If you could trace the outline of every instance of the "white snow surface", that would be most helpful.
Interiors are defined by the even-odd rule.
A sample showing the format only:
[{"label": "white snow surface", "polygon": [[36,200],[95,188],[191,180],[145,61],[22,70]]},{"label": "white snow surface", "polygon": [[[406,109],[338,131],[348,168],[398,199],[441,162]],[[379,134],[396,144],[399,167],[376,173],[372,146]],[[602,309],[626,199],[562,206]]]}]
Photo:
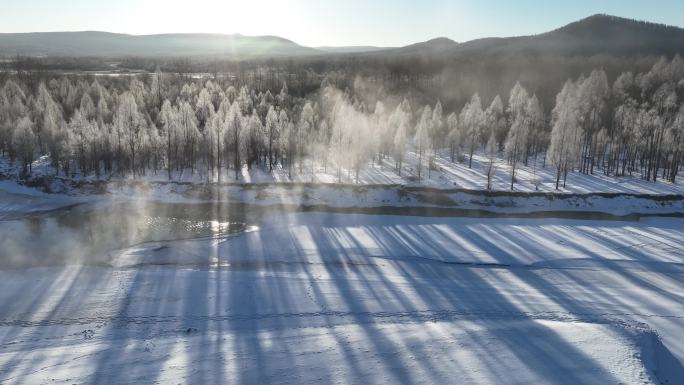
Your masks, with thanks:
[{"label": "white snow surface", "polygon": [[676,384],[684,381],[684,284],[684,222],[679,218],[651,218],[638,221],[595,221],[560,219],[442,218],[316,213],[268,214],[242,233],[230,237],[147,243],[114,253],[111,268],[81,264],[0,271],[0,384],[140,384],[144,383],[183,384],[387,384]]},{"label": "white snow surface", "polygon": [[23,186],[9,180],[0,180],[0,220],[11,218],[15,216],[52,210],[88,201],[92,201],[93,197],[88,198],[84,197],[78,198],[62,194],[47,194],[36,189]]},{"label": "white snow surface", "polygon": [[[234,170],[222,169],[222,182],[239,184],[272,183],[284,184],[299,183],[419,186],[444,189],[486,190],[486,156],[476,153],[473,158],[472,167],[468,167],[467,159],[461,162],[451,162],[447,153],[441,153],[435,159],[435,168],[429,172],[423,160],[421,181],[417,180],[418,154],[408,151],[400,176],[392,159],[387,158],[380,162],[369,162],[361,169],[357,179],[354,170],[339,169],[332,163],[325,164],[320,161],[303,160],[301,170],[298,164],[293,167],[291,176],[287,168],[279,164],[270,172],[267,166],[261,164],[242,168],[236,181]],[[527,166],[520,164],[516,170],[516,181],[513,191],[526,192],[535,191],[583,194],[596,192],[663,195],[670,194],[684,194],[684,185],[679,178],[675,184],[659,178],[657,182],[642,180],[638,172],[622,177],[606,176],[600,168],[595,169],[593,174],[569,173],[565,187],[562,181],[559,191],[555,187],[556,177],[555,170],[549,165],[544,166],[541,157],[536,162],[531,157]],[[495,191],[510,191],[511,167],[502,159],[497,159],[491,188]],[[149,171],[142,175],[101,175],[100,180],[135,180],[139,182],[166,182],[169,178],[165,169],[155,172]],[[173,181],[197,184],[217,181],[219,176],[188,170],[172,172]],[[43,156],[33,162],[33,177],[57,175],[47,156]],[[21,168],[18,161],[11,165],[6,157],[0,157],[0,175],[16,178]],[[98,178],[93,174],[85,176],[78,174],[75,168],[69,179],[77,181],[94,181]]]},{"label": "white snow surface", "polygon": [[176,264],[205,265],[295,263],[373,264],[388,261],[402,261],[432,264],[468,264],[513,267],[575,267],[607,266],[654,269],[661,268],[672,271],[684,270],[684,221],[680,218],[643,218],[638,221],[576,220],[552,218],[450,218],[318,213],[272,214],[261,219],[259,225],[251,226],[236,236],[226,239],[209,239],[150,242],[112,253],[111,265],[119,267],[153,264]]},{"label": "white snow surface", "polygon": [[506,193],[492,194],[475,191],[445,190],[432,190],[424,188],[386,185],[370,186],[336,185],[280,185],[276,184],[256,185],[231,185],[201,186],[171,183],[164,183],[145,186],[122,184],[109,186],[110,196],[115,199],[127,199],[131,197],[153,201],[190,202],[198,203],[219,201],[267,206],[280,205],[338,208],[419,207],[426,208],[444,208],[470,210],[481,210],[499,213],[522,213],[552,211],[589,211],[610,213],[614,215],[625,215],[635,213],[684,213],[684,196],[674,196],[670,199],[658,199],[660,195],[635,195],[620,193],[613,195],[590,194],[586,195],[570,194],[561,195],[524,193],[520,194],[510,194]]},{"label": "white snow surface", "polygon": [[[0,181],[0,258],[9,253],[12,261],[31,258],[31,269],[0,262],[0,384],[613,384],[684,384],[684,205],[682,184],[571,174],[565,196],[525,194],[483,194],[482,158],[476,157],[473,169],[438,158],[439,169],[419,185],[410,177],[416,172],[410,156],[400,178],[389,164],[363,169],[357,186],[346,172],[339,186],[335,169],[287,176],[287,170],[244,169],[239,183],[203,185],[206,175],[178,174],[179,182],[164,182],[165,173],[130,179],[115,178],[95,195],[93,187],[75,188],[56,178],[49,194],[8,180]],[[269,210],[236,234],[140,243],[94,255],[79,246],[83,236],[107,238],[107,234],[89,234],[73,223],[50,217],[51,212],[83,204],[87,209],[126,207],[142,216],[126,216],[118,232],[133,240],[151,203],[216,204],[218,212],[237,209],[223,202],[259,207],[289,206],[365,212],[365,214]],[[554,192],[553,171],[521,166],[516,192],[533,192],[536,178],[541,192]],[[569,219],[574,212],[659,215],[623,220]],[[376,208],[430,208],[430,216],[377,215]],[[513,217],[448,217],[454,210],[479,210]],[[493,189],[507,191],[510,179],[505,166],[499,165]],[[35,175],[53,174],[46,158],[34,162]],[[531,217],[526,213],[567,212],[571,216]],[[12,168],[0,161],[0,173]]]}]

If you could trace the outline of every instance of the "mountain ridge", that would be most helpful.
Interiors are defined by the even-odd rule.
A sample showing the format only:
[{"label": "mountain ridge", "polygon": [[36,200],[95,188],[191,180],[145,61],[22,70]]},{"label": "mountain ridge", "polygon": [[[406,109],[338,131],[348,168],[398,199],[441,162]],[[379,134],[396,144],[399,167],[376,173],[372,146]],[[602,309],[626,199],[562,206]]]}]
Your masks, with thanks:
[{"label": "mountain ridge", "polygon": [[523,54],[530,55],[583,55],[588,56],[600,54],[617,55],[651,54],[670,55],[684,52],[684,29],[674,26],[630,19],[604,14],[595,14],[549,31],[533,35],[504,37],[485,37],[461,43],[456,42],[446,37],[440,37],[399,47],[354,46],[340,47],[328,46],[308,47],[282,37],[273,35],[253,36],[238,34],[194,33],[165,33],[146,35],[136,35],[98,31],[31,32],[25,33],[0,33],[0,56],[133,56],[215,56],[239,59],[266,57],[292,57],[338,55],[360,55],[370,57],[380,55],[403,57],[413,56],[426,58],[471,55],[475,56]]},{"label": "mountain ridge", "polygon": [[473,40],[459,45],[452,53],[459,54],[477,54],[500,55],[516,53],[522,53],[530,55],[549,55],[570,56],[574,55],[589,56],[600,54],[618,55],[643,54],[670,55],[678,53],[684,53],[684,28],[624,18],[603,14],[595,14],[547,32],[534,35],[494,38],[485,38]]},{"label": "mountain ridge", "polygon": [[313,48],[302,46],[290,40],[274,35],[250,36],[238,34],[192,33],[168,33],[145,35],[136,35],[98,31],[64,31],[58,32],[0,33],[0,55],[53,56],[189,56],[193,55],[206,56],[233,56],[242,57],[308,55],[323,53]]}]

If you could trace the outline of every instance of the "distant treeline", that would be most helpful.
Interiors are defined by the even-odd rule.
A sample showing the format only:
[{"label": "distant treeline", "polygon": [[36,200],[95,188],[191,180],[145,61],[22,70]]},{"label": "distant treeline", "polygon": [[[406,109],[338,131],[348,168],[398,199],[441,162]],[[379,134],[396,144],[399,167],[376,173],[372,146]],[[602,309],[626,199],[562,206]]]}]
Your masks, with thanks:
[{"label": "distant treeline", "polygon": [[484,56],[470,55],[458,58],[444,55],[409,56],[348,54],[319,56],[246,60],[240,61],[208,57],[160,58],[127,57],[123,58],[23,57],[8,58],[1,64],[7,73],[33,74],[33,81],[45,81],[64,72],[74,73],[91,71],[110,72],[126,75],[142,72],[153,73],[159,69],[165,74],[187,79],[205,75],[223,87],[231,85],[237,88],[245,86],[260,92],[278,93],[283,83],[287,83],[291,94],[303,97],[317,90],[324,77],[333,78],[340,89],[352,88],[358,76],[381,86],[389,93],[407,93],[425,103],[439,99],[447,109],[461,108],[476,91],[487,101],[498,95],[506,95],[518,80],[531,92],[536,94],[547,114],[553,108],[555,95],[567,78],[576,78],[595,69],[604,69],[609,79],[615,80],[622,72],[646,72],[659,60],[659,56],[620,56],[608,55],[580,56],[534,56],[521,54]]}]

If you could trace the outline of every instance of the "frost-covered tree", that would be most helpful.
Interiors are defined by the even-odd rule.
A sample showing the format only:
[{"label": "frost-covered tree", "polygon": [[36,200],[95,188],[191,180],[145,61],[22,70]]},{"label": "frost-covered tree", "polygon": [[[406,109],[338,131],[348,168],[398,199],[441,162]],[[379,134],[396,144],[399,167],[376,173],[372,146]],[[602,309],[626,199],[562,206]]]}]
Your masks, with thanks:
[{"label": "frost-covered tree", "polygon": [[504,149],[509,163],[511,167],[511,180],[510,189],[513,190],[515,181],[515,175],[518,163],[525,152],[529,133],[530,121],[528,116],[529,100],[529,96],[526,90],[517,82],[510,94],[508,112],[511,125],[506,138]]},{"label": "frost-covered tree", "polygon": [[408,101],[405,99],[394,111],[390,119],[390,125],[394,127],[395,134],[393,140],[393,156],[395,160],[397,173],[401,176],[401,172],[408,139],[408,128],[411,120],[410,111],[410,107]]},{"label": "frost-covered tree", "polygon": [[178,107],[178,120],[179,128],[182,134],[183,154],[181,161],[182,168],[191,168],[191,172],[194,173],[194,168],[196,160],[197,146],[199,142],[200,134],[198,129],[196,116],[194,110],[188,101],[182,101]]},{"label": "frost-covered tree", "polygon": [[486,135],[483,139],[488,141],[488,138],[493,134],[495,135],[495,139],[499,148],[502,148],[504,142],[507,135],[508,126],[504,112],[504,107],[500,96],[498,94],[493,100],[485,112],[485,125],[487,129],[482,132]]},{"label": "frost-covered tree", "polygon": [[472,168],[472,161],[474,152],[477,145],[484,126],[484,113],[479,95],[475,93],[464,107],[461,112],[459,119],[460,124],[463,130],[463,135],[469,151],[469,168]]},{"label": "frost-covered tree", "polygon": [[165,99],[164,90],[164,75],[159,67],[157,67],[154,74],[152,76],[149,95],[149,103],[150,107],[160,111],[163,103]]},{"label": "frost-covered tree", "polygon": [[495,132],[492,132],[488,141],[485,147],[485,153],[487,158],[487,162],[484,169],[487,179],[487,184],[486,186],[487,190],[491,190],[491,185],[492,179],[496,171],[497,166],[496,164],[498,145],[496,138]]},{"label": "frost-covered tree", "polygon": [[354,170],[356,183],[359,183],[359,176],[362,169],[373,156],[375,147],[372,135],[368,141],[369,123],[369,117],[364,112],[354,110],[351,130],[349,134],[350,152],[352,159],[352,166]]},{"label": "frost-covered tree", "polygon": [[579,147],[582,136],[582,129],[580,125],[580,110],[577,92],[577,85],[573,82],[568,80],[561,91],[556,98],[556,104],[552,112],[552,130],[550,144],[547,154],[548,160],[556,168],[556,189],[559,189],[559,184],[561,176],[564,178],[564,187],[568,171],[572,168],[577,159],[579,151]]},{"label": "frost-covered tree", "polygon": [[506,139],[504,148],[511,170],[511,178],[510,189],[513,191],[517,166],[524,152],[528,135],[529,129],[528,121],[525,115],[514,117],[514,119]]},{"label": "frost-covered tree", "polygon": [[296,125],[297,133],[297,160],[299,164],[299,172],[303,173],[303,165],[305,156],[309,149],[309,139],[315,126],[315,113],[311,102],[307,101],[304,105],[300,114],[298,124]]},{"label": "frost-covered tree", "polygon": [[205,127],[212,118],[215,113],[214,104],[213,106],[212,98],[209,92],[205,87],[200,92],[197,100],[196,107],[196,114],[198,129],[202,132],[204,132]]},{"label": "frost-covered tree", "polygon": [[[289,120],[284,120],[284,129],[282,129],[284,141],[283,145],[288,167],[288,177],[292,180],[292,174],[293,160],[295,156],[297,147],[297,131],[295,127],[295,124]],[[344,137],[342,135],[343,132],[336,126],[338,135],[338,148],[341,148],[342,141]],[[341,162],[338,159],[338,170],[341,166]],[[338,156],[343,153],[338,152]],[[339,178],[339,171],[338,173],[338,180]]]},{"label": "frost-covered tree", "polygon": [[445,136],[445,127],[443,119],[443,108],[441,103],[439,100],[432,111],[432,116],[430,124],[430,128],[428,133],[429,139],[429,145],[428,149],[429,153],[428,172],[428,178],[430,178],[430,173],[433,168],[435,168],[435,159],[439,150],[443,147]]},{"label": "frost-covered tree", "polygon": [[244,148],[243,137],[245,122],[244,124],[240,101],[236,100],[232,105],[228,113],[225,118],[225,127],[226,127],[224,139],[225,143],[225,147],[229,157],[232,158],[235,178],[238,181],[242,165],[241,161],[243,148]]},{"label": "frost-covered tree", "polygon": [[264,144],[264,128],[256,111],[254,111],[246,120],[246,130],[245,134],[246,150],[246,161],[249,170],[252,164],[258,161]]},{"label": "frost-covered tree", "polygon": [[460,151],[462,139],[462,135],[459,127],[458,116],[455,112],[451,112],[447,118],[447,127],[448,131],[447,140],[449,146],[450,152],[450,158],[452,163],[456,161],[456,156],[459,155],[460,157]]},{"label": "frost-covered tree", "polygon": [[134,95],[130,92],[126,92],[119,97],[119,104],[115,114],[114,120],[117,133],[118,133],[119,161],[120,172],[123,172],[122,162],[124,151],[128,151],[128,167],[135,179],[137,166],[136,157],[141,146],[142,139],[141,136],[145,128],[146,123],[138,110],[138,106]]},{"label": "frost-covered tree", "polygon": [[7,151],[10,161],[14,161],[17,149],[12,145],[13,141],[13,133],[19,122],[22,118],[27,116],[28,112],[26,106],[26,95],[21,87],[10,78],[0,90],[0,154]]},{"label": "frost-covered tree", "polygon": [[179,137],[179,120],[177,110],[171,105],[170,101],[165,100],[162,106],[160,116],[163,132],[163,137],[166,143],[166,163],[168,178],[170,181],[172,178],[172,172],[174,164],[174,160],[177,158]]},{"label": "frost-covered tree", "polygon": [[388,149],[388,126],[384,102],[378,101],[376,103],[374,111],[370,119],[369,125],[373,128],[370,133],[371,134],[373,143],[375,147],[374,151],[374,155],[372,158],[374,164],[375,161],[375,156],[377,155],[378,162],[382,168],[382,158],[386,153]]},{"label": "frost-covered tree", "polygon": [[531,152],[534,157],[535,167],[538,153],[542,151],[542,149],[546,147],[548,139],[548,132],[546,128],[546,124],[543,109],[535,93],[528,100],[526,108],[526,118],[528,122],[528,137],[526,141],[525,151],[523,155],[523,159],[526,166]]},{"label": "frost-covered tree", "polygon": [[417,173],[418,181],[420,184],[423,157],[429,146],[429,134],[432,128],[432,111],[430,106],[425,106],[416,126],[415,131],[416,131],[414,139],[415,144],[418,155],[418,160]]},{"label": "frost-covered tree", "polygon": [[319,143],[317,148],[320,153],[319,159],[322,159],[324,170],[326,173],[330,149],[331,139],[331,134],[329,126],[326,120],[323,120],[320,125],[319,129],[317,142]]},{"label": "frost-covered tree", "polygon": [[79,109],[77,109],[69,123],[68,128],[72,134],[74,139],[72,143],[74,147],[72,151],[76,158],[80,166],[80,171],[85,176],[88,172],[88,168],[91,164],[89,157],[93,154],[92,148],[94,144],[95,132],[95,123],[87,119],[87,115]]},{"label": "frost-covered tree", "polygon": [[578,95],[581,118],[581,123],[583,127],[583,132],[582,145],[580,157],[580,171],[584,173],[593,173],[598,148],[597,143],[597,137],[603,125],[603,120],[604,112],[610,92],[610,87],[608,83],[607,76],[603,70],[594,70],[587,78],[578,85]]},{"label": "frost-covered tree", "polygon": [[36,97],[34,100],[33,112],[35,117],[34,131],[39,148],[42,148],[44,144],[43,141],[53,135],[58,135],[63,123],[63,116],[62,111],[59,105],[53,98],[50,92],[44,83],[40,83]]},{"label": "frost-covered tree", "polygon": [[278,143],[280,124],[278,120],[278,114],[275,109],[274,106],[270,106],[267,112],[266,117],[266,122],[267,148],[269,168],[269,171],[272,171],[273,167],[274,159],[274,146]]},{"label": "frost-covered tree", "polygon": [[23,117],[18,122],[12,138],[13,145],[16,149],[18,156],[22,163],[22,174],[29,175],[32,173],[32,163],[34,158],[35,140],[36,140],[31,121],[28,117]]},{"label": "frost-covered tree", "polygon": [[675,183],[681,164],[684,151],[684,103],[683,101],[670,125],[667,132],[666,141],[670,146],[664,173],[666,178],[672,183]]},{"label": "frost-covered tree", "polygon": [[81,113],[85,119],[90,120],[95,120],[97,116],[97,110],[91,97],[88,93],[84,93],[81,99],[79,108]]}]

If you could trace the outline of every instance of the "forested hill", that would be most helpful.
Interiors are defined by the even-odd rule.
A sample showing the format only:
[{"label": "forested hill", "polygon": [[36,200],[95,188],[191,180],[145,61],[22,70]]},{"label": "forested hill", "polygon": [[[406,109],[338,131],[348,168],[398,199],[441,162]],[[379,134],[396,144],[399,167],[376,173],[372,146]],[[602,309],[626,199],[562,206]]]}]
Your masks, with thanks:
[{"label": "forested hill", "polygon": [[397,48],[385,48],[369,46],[347,47],[307,47],[277,36],[245,36],[237,34],[182,34],[132,35],[93,31],[75,32],[52,32],[0,34],[0,56],[8,57],[17,55],[36,56],[84,56],[107,57],[140,56],[192,57],[199,59],[203,57],[218,57],[236,60],[275,57],[296,57],[315,56],[317,61],[321,56],[342,55],[358,55],[368,58],[385,58],[389,57],[418,58],[425,60],[445,60],[463,58],[526,56],[632,56],[684,54],[684,29],[676,27],[604,15],[594,15],[549,32],[528,36],[500,38],[483,38],[459,44],[445,37],[438,38]]},{"label": "forested hill", "polygon": [[455,55],[472,55],[481,56],[522,54],[531,55],[556,55],[579,56],[606,55],[624,56],[643,55],[671,55],[684,53],[684,29],[676,27],[599,14],[577,21],[555,30],[537,35],[520,37],[479,39],[458,45],[451,52]]},{"label": "forested hill", "polygon": [[623,18],[607,15],[597,14],[545,33],[527,36],[477,39],[459,44],[447,38],[439,38],[395,49],[366,53],[367,57],[387,55],[401,57],[412,56],[423,59],[451,59],[532,56],[592,56],[596,55],[615,56],[635,56],[684,54],[684,29],[677,27]]},{"label": "forested hill", "polygon": [[93,31],[82,32],[57,32],[0,34],[0,56],[24,55],[33,56],[150,56],[217,56],[235,58],[249,58],[265,56],[300,56],[322,53],[318,50],[299,45],[289,40],[274,36],[247,36],[236,34],[229,35],[217,34],[170,34],[148,35],[132,35]]}]

